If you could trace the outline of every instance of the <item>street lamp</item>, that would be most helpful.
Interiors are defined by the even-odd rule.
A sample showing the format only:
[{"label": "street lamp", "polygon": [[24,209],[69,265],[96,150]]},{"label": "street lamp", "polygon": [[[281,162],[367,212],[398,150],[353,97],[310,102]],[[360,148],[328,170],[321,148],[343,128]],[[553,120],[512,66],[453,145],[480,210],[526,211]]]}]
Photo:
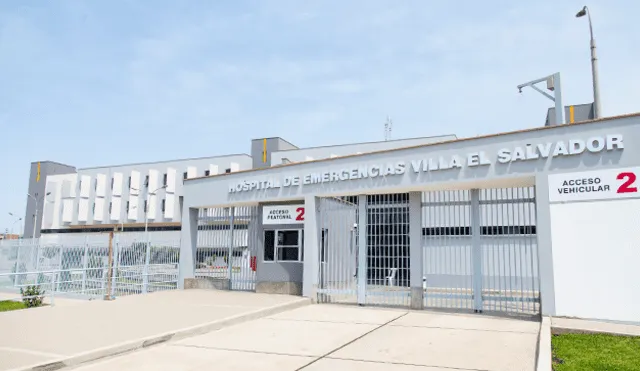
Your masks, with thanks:
[{"label": "street lamp", "polygon": [[588,19],[590,35],[591,64],[592,70],[593,97],[594,99],[594,118],[601,118],[601,108],[599,86],[599,78],[598,74],[596,50],[596,45],[594,37],[592,23],[589,9],[586,5],[576,14],[576,18],[582,17],[586,15]]},{"label": "street lamp", "polygon": [[[167,187],[167,185],[164,185],[151,192],[147,192],[145,199],[146,199],[146,204],[144,209],[145,221],[145,232],[146,246],[145,263],[143,273],[143,293],[148,293],[148,281],[150,258],[150,251],[151,247],[148,234],[148,218],[149,200],[149,196],[154,194],[158,191]],[[130,188],[134,190],[139,191],[139,190],[134,188]],[[148,191],[148,184],[145,185]]]},{"label": "street lamp", "polygon": [[36,236],[36,232],[38,213],[38,205],[39,199],[43,199],[47,196],[51,194],[51,192],[47,192],[45,195],[39,198],[37,193],[35,193],[35,196],[28,193],[26,194],[35,201],[35,212],[34,216],[33,235],[32,237],[35,241]]},{"label": "street lamp", "polygon": [[[562,96],[560,74],[558,71],[558,73],[524,83],[517,86],[520,93],[522,93],[522,88],[526,87],[530,87],[543,95],[549,99],[555,102],[555,125],[560,125],[564,124],[564,107],[562,101]],[[548,90],[553,92],[553,96],[544,91],[535,85],[544,81],[546,81],[547,87]]]},{"label": "street lamp", "polygon": [[[19,216],[12,214],[14,213],[9,212],[8,214],[13,217],[16,218],[14,222],[12,223],[11,230],[11,235],[13,235],[13,228],[15,225],[17,223],[21,221],[22,221],[22,217],[17,217]],[[22,234],[22,231],[20,231],[20,234]]]}]

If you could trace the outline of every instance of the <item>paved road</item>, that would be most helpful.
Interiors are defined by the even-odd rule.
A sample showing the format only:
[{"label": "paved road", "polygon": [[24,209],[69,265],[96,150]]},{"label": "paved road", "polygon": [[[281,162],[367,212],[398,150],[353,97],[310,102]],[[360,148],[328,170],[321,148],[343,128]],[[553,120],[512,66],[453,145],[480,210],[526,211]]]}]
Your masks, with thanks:
[{"label": "paved road", "polygon": [[75,369],[83,371],[134,370],[180,371],[213,369],[229,371],[240,370],[371,371],[386,370],[393,371],[480,370],[505,371],[534,370],[536,346],[539,323],[474,315],[459,315],[327,305],[307,306],[225,328],[216,331],[85,365]]},{"label": "paved road", "polygon": [[133,342],[150,337],[192,328],[301,302],[308,303],[305,299],[293,296],[234,292],[191,290],[176,290],[143,295],[136,295],[118,298],[113,301],[80,301],[56,299],[57,305],[0,313],[0,371],[15,369],[59,360]]}]

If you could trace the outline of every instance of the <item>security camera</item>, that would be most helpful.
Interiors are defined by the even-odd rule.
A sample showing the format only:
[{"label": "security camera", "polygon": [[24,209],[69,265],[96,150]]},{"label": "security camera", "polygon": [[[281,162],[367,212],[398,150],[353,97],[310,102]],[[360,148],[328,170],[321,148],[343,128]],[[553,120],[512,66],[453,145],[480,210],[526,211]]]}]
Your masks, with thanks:
[{"label": "security camera", "polygon": [[521,92],[522,94],[522,88],[518,88],[520,94]]}]

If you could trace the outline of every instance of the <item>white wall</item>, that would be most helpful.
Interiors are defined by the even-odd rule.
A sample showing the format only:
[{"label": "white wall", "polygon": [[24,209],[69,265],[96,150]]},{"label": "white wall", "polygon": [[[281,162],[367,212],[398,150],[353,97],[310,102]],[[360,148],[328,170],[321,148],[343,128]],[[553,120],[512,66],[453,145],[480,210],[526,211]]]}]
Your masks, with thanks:
[{"label": "white wall", "polygon": [[551,205],[552,246],[555,292],[556,315],[596,319],[640,322],[640,199],[566,203]]},{"label": "white wall", "polygon": [[[150,189],[154,190],[163,184],[163,175],[167,173],[167,188],[158,191],[155,196],[150,196],[149,215],[150,222],[179,222],[181,214],[179,199],[182,194],[183,172],[187,172],[190,177],[204,176],[206,170],[211,176],[229,169],[233,172],[251,168],[251,158],[246,155],[227,156],[184,160],[155,163],[123,165],[78,170],[78,174],[55,175],[47,177],[46,192],[52,192],[45,208],[42,229],[57,229],[79,224],[88,225],[141,222],[144,220],[144,202],[147,196],[143,189],[146,177],[149,176]],[[161,210],[162,200],[165,200],[165,211]],[[125,209],[129,201],[129,212]],[[131,189],[128,185],[131,176]],[[112,212],[108,211],[110,203]]]}]

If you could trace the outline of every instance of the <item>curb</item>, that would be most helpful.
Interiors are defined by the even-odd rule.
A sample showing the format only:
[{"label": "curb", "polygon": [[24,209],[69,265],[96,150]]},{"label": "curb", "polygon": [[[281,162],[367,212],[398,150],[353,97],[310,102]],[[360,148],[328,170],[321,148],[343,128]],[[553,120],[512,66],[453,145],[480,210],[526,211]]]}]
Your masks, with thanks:
[{"label": "curb", "polygon": [[544,316],[542,319],[538,336],[538,342],[536,352],[536,371],[552,371],[552,360],[551,337],[551,321],[550,317]]},{"label": "curb", "polygon": [[85,363],[122,354],[164,343],[203,334],[226,327],[305,306],[311,304],[310,299],[301,299],[290,303],[282,304],[211,322],[143,338],[97,349],[30,366],[12,369],[7,371],[53,371],[68,367],[78,366]]}]

